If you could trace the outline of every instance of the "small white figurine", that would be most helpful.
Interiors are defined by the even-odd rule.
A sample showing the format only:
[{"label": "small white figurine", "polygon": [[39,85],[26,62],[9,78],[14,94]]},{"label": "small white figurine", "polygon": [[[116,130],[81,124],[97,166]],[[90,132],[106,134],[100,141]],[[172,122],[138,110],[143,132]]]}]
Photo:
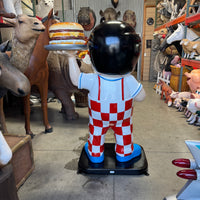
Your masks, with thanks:
[{"label": "small white figurine", "polygon": [[11,160],[12,156],[12,152],[5,139],[0,130],[0,168],[5,165]]}]

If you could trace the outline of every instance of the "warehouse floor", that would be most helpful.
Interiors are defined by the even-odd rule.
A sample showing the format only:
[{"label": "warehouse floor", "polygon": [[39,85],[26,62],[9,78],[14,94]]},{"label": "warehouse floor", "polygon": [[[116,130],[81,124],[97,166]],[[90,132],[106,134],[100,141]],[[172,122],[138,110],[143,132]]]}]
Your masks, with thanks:
[{"label": "warehouse floor", "polygon": [[[18,194],[20,200],[116,200],[161,200],[166,196],[176,194],[183,186],[187,181],[177,177],[175,173],[181,169],[172,165],[171,161],[176,158],[193,158],[184,142],[186,140],[200,140],[200,132],[199,128],[192,125],[188,125],[183,112],[178,112],[175,108],[169,107],[159,97],[153,89],[154,83],[148,82],[143,82],[144,88],[146,92],[146,99],[142,102],[136,102],[134,110],[134,141],[143,147],[148,161],[148,170],[149,176],[143,175],[95,175],[77,174],[78,161],[81,153],[82,148],[87,140],[88,130],[88,113],[87,108],[75,108],[81,117],[77,120],[71,121],[66,121],[59,112],[61,107],[59,101],[48,103],[49,115],[49,120],[53,128],[53,133],[43,134],[44,128],[42,122],[41,108],[39,104],[32,105],[31,124],[32,130],[36,135],[32,141],[34,154],[35,168],[32,174],[20,188]],[[23,116],[18,111],[6,114],[6,119],[9,133],[19,135],[25,135]],[[106,142],[114,142],[113,134],[110,130],[106,137]]]}]

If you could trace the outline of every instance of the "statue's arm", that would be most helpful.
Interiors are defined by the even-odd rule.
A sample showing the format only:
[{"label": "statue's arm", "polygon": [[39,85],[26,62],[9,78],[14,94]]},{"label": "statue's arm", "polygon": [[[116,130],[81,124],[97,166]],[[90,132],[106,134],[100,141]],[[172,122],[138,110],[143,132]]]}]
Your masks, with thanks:
[{"label": "statue's arm", "polygon": [[73,84],[73,85],[78,86],[79,78],[81,72],[80,71],[78,64],[76,60],[76,57],[74,56],[70,56],[68,57],[69,63],[69,74],[71,81]]},{"label": "statue's arm", "polygon": [[146,94],[144,89],[142,88],[138,95],[133,99],[136,101],[143,101],[145,98]]}]

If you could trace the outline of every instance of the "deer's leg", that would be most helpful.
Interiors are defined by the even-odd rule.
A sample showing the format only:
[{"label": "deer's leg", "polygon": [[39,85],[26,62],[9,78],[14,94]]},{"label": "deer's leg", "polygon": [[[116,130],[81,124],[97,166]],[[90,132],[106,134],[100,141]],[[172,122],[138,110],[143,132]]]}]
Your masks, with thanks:
[{"label": "deer's leg", "polygon": [[25,123],[25,128],[26,134],[31,136],[32,139],[34,137],[34,135],[31,130],[30,127],[30,110],[31,112],[30,105],[30,94],[26,95],[28,96],[23,97],[24,103],[24,107]]},{"label": "deer's leg", "polygon": [[38,87],[40,93],[41,99],[41,105],[43,113],[43,122],[45,126],[45,133],[49,133],[53,131],[53,129],[49,123],[48,118],[48,109],[47,104],[48,88],[48,78],[47,76],[46,80],[42,80],[42,81]]},{"label": "deer's leg", "polygon": [[5,132],[7,134],[8,133],[6,125],[4,112],[3,107],[3,98],[4,97],[0,98],[0,121],[2,129],[2,131],[5,135]]}]

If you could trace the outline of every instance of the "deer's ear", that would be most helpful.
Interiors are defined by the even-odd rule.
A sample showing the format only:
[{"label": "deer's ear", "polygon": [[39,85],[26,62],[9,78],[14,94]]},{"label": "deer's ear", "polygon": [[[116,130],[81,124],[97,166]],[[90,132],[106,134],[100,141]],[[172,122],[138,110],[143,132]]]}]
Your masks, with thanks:
[{"label": "deer's ear", "polygon": [[48,19],[51,19],[53,16],[53,8],[49,11],[48,15]]},{"label": "deer's ear", "polygon": [[57,10],[54,14],[54,15],[58,16],[58,12]]}]

